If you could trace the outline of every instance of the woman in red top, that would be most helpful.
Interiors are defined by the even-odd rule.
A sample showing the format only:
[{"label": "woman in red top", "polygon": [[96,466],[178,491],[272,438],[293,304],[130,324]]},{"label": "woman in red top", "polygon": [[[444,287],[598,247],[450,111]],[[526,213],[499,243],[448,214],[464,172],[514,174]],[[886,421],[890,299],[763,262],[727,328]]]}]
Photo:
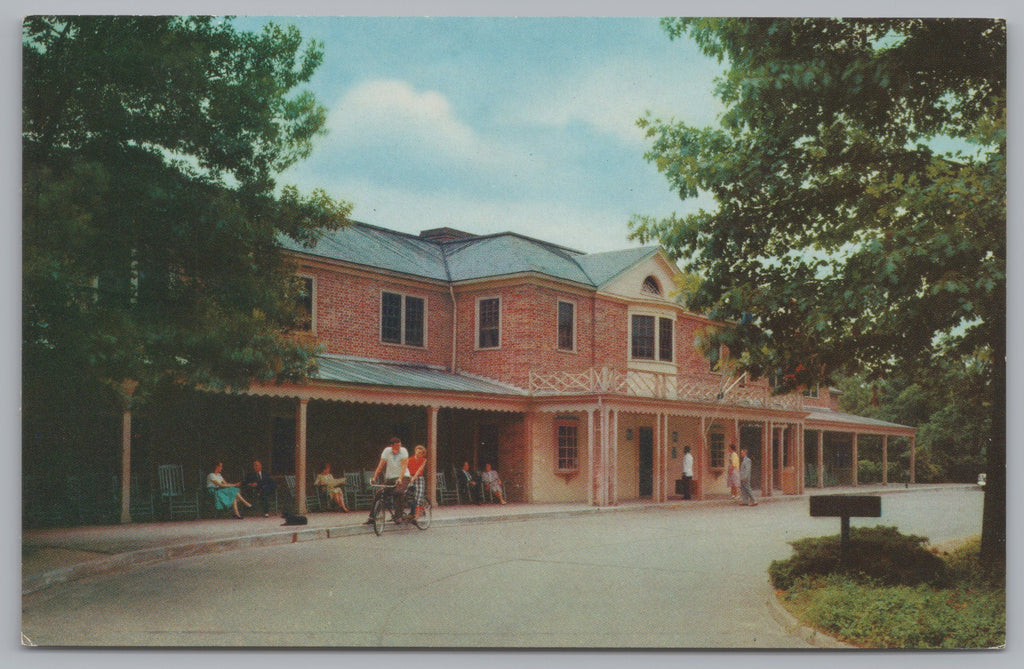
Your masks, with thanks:
[{"label": "woman in red top", "polygon": [[408,479],[406,490],[406,499],[409,503],[409,508],[413,516],[413,522],[417,521],[421,508],[426,504],[426,482],[424,476],[426,472],[426,448],[421,445],[417,445],[414,450],[414,455],[405,462],[406,470],[404,477]]}]

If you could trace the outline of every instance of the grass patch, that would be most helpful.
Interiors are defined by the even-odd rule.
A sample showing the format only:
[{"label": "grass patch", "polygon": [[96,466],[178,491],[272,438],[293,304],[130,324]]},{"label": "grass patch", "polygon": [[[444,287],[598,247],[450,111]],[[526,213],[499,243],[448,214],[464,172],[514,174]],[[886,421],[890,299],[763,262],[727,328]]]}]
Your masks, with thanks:
[{"label": "grass patch", "polygon": [[951,552],[936,555],[944,564],[931,583],[891,584],[878,579],[847,571],[826,575],[816,573],[792,574],[792,570],[780,567],[791,580],[789,587],[778,591],[779,602],[798,620],[852,645],[871,648],[972,649],[1002,647],[1005,643],[1005,584],[986,582],[977,560],[981,542],[973,539]]}]

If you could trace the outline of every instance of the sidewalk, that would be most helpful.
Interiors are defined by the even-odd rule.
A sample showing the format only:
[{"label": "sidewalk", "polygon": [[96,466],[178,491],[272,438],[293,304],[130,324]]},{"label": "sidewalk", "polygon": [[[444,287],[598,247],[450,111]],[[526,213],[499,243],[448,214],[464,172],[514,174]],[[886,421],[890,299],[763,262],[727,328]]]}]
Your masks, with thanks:
[{"label": "sidewalk", "polygon": [[[89,576],[123,571],[174,559],[233,550],[341,537],[372,532],[371,528],[363,524],[367,516],[365,510],[347,513],[327,512],[307,514],[309,525],[284,527],[282,517],[251,516],[240,521],[232,518],[30,530],[22,531],[22,595],[27,595],[51,586]],[[583,504],[538,504],[472,505],[434,507],[433,526],[487,522],[498,522],[652,509],[695,509],[736,504],[725,497],[700,501],[672,500],[662,503],[640,501],[626,502],[613,507],[594,507]],[[794,502],[819,494],[870,494],[911,492],[942,486],[889,484],[839,488],[809,489],[802,495],[777,495],[758,499],[758,503]]]}]

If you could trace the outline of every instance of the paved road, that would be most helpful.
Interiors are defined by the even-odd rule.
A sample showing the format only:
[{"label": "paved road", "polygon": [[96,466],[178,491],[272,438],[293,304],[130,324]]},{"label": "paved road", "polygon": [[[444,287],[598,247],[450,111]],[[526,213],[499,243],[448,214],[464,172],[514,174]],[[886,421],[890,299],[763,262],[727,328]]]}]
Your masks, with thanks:
[{"label": "paved road", "polygon": [[[118,575],[89,578],[24,598],[22,628],[29,642],[42,645],[380,647],[794,648],[807,647],[773,620],[765,603],[768,593],[765,571],[772,560],[790,555],[789,540],[838,532],[838,519],[809,519],[806,499],[744,507],[678,508],[538,520],[433,527],[427,531],[396,529],[379,538],[371,534],[183,559]],[[936,543],[980,533],[982,494],[969,488],[888,494],[883,497],[883,518],[854,521],[854,525],[894,524],[904,532],[926,535]]]}]

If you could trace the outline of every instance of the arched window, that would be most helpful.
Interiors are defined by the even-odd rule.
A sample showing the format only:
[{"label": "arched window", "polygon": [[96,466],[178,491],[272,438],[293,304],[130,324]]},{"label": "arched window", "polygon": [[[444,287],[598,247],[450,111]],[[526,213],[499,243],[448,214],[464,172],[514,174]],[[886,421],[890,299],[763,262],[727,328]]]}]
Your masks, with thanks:
[{"label": "arched window", "polygon": [[662,291],[658,282],[653,276],[647,276],[644,280],[642,286],[642,292],[646,294],[658,295],[658,296],[662,295]]}]

